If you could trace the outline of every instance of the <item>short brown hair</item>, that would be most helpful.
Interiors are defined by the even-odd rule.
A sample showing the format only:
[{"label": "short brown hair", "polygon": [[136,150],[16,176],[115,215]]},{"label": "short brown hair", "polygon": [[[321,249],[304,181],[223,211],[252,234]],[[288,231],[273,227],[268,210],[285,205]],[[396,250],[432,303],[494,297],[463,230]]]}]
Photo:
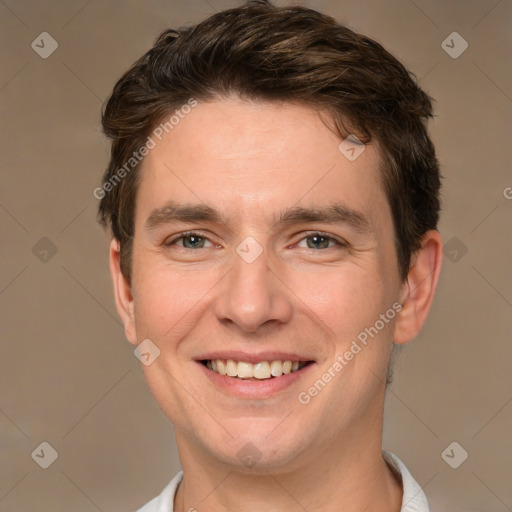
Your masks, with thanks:
[{"label": "short brown hair", "polygon": [[104,226],[110,225],[113,235],[121,244],[121,269],[127,280],[131,279],[131,259],[139,163],[120,181],[117,172],[145,142],[152,131],[164,117],[194,98],[199,102],[214,100],[233,95],[246,100],[302,103],[330,114],[341,138],[353,133],[365,143],[376,141],[380,147],[383,164],[381,171],[383,186],[392,211],[399,273],[402,279],[406,279],[412,255],[420,246],[422,237],[428,230],[437,228],[440,206],[439,193],[441,176],[433,145],[427,133],[426,124],[432,113],[431,98],[418,86],[414,76],[401,63],[374,40],[354,32],[331,17],[301,6],[277,7],[266,0],[251,0],[242,6],[217,13],[195,26],[164,31],[157,39],[153,47],[134,64],[118,81],[105,107],[102,118],[103,132],[112,141],[110,162],[103,177],[103,185],[111,182],[108,193],[103,193],[99,205],[99,219]]}]

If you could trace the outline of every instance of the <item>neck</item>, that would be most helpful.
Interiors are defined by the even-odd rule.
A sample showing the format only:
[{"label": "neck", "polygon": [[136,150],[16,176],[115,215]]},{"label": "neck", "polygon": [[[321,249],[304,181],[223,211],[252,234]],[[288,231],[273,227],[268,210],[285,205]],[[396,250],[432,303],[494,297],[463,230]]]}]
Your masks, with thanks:
[{"label": "neck", "polygon": [[[236,510],[254,512],[268,509],[270,502],[273,512],[302,512],[309,509],[318,512],[356,512],[361,511],[400,512],[403,488],[382,458],[382,424],[376,429],[375,423],[371,429],[353,429],[350,433],[338,436],[339,440],[331,442],[291,468],[268,468],[257,471],[255,466],[251,472],[242,471],[218,462],[215,458],[199,453],[196,444],[187,442],[176,433],[184,475],[175,499],[175,512],[197,511],[202,512],[228,512]],[[380,435],[374,435],[377,429]]]}]

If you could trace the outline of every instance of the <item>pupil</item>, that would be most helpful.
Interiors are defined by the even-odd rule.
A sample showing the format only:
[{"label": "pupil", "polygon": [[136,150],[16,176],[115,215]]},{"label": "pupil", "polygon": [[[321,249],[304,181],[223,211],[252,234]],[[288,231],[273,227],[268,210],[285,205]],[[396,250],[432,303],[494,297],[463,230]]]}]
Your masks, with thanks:
[{"label": "pupil", "polygon": [[187,245],[191,245],[193,247],[197,247],[197,244],[201,239],[202,238],[194,235],[189,235],[189,236],[185,238],[185,240],[189,239],[189,244]]},{"label": "pupil", "polygon": [[[315,235],[310,237],[311,241],[312,239],[312,244],[308,244],[310,248],[318,248],[318,246],[314,245],[313,244],[317,243],[321,240],[326,241],[328,240],[326,238],[322,236]],[[325,243],[321,245],[324,247],[325,247]]]}]

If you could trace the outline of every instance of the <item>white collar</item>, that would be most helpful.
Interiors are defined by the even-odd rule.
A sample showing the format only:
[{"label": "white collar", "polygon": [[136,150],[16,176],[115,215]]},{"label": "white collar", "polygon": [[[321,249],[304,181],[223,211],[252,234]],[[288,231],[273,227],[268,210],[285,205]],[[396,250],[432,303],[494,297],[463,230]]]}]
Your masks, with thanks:
[{"label": "white collar", "polygon": [[[395,470],[397,475],[401,480],[403,488],[403,495],[401,508],[401,512],[429,512],[429,508],[427,499],[422,489],[412,476],[403,462],[395,455],[390,452],[384,451],[382,453],[385,461]],[[173,512],[173,506],[175,494],[179,484],[183,478],[183,471],[179,471],[175,476],[167,485],[163,490],[161,494],[142,507],[136,512]]]},{"label": "white collar", "polygon": [[401,512],[429,512],[429,508],[426,496],[420,486],[413,477],[403,462],[394,454],[383,450],[383,459],[396,470],[397,476],[401,479],[403,488],[403,495],[401,508]]}]

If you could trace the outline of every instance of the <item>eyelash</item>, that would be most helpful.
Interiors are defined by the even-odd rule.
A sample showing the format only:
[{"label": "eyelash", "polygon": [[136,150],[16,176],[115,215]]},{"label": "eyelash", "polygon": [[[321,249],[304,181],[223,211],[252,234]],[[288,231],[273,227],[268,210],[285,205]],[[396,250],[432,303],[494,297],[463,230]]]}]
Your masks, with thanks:
[{"label": "eyelash", "polygon": [[[338,239],[327,233],[322,232],[318,231],[313,231],[305,234],[298,242],[299,242],[310,237],[317,236],[328,239],[328,240],[336,243],[339,247],[344,248],[348,248],[348,243],[342,240]],[[181,233],[168,242],[164,242],[164,247],[170,247],[177,241],[189,237],[195,236],[213,243],[209,238],[204,236],[199,233],[191,231]],[[183,247],[183,249],[194,251],[196,249],[190,249]],[[335,247],[327,247],[329,248],[319,250],[333,249]],[[312,251],[316,251],[318,250],[307,248]]]}]

